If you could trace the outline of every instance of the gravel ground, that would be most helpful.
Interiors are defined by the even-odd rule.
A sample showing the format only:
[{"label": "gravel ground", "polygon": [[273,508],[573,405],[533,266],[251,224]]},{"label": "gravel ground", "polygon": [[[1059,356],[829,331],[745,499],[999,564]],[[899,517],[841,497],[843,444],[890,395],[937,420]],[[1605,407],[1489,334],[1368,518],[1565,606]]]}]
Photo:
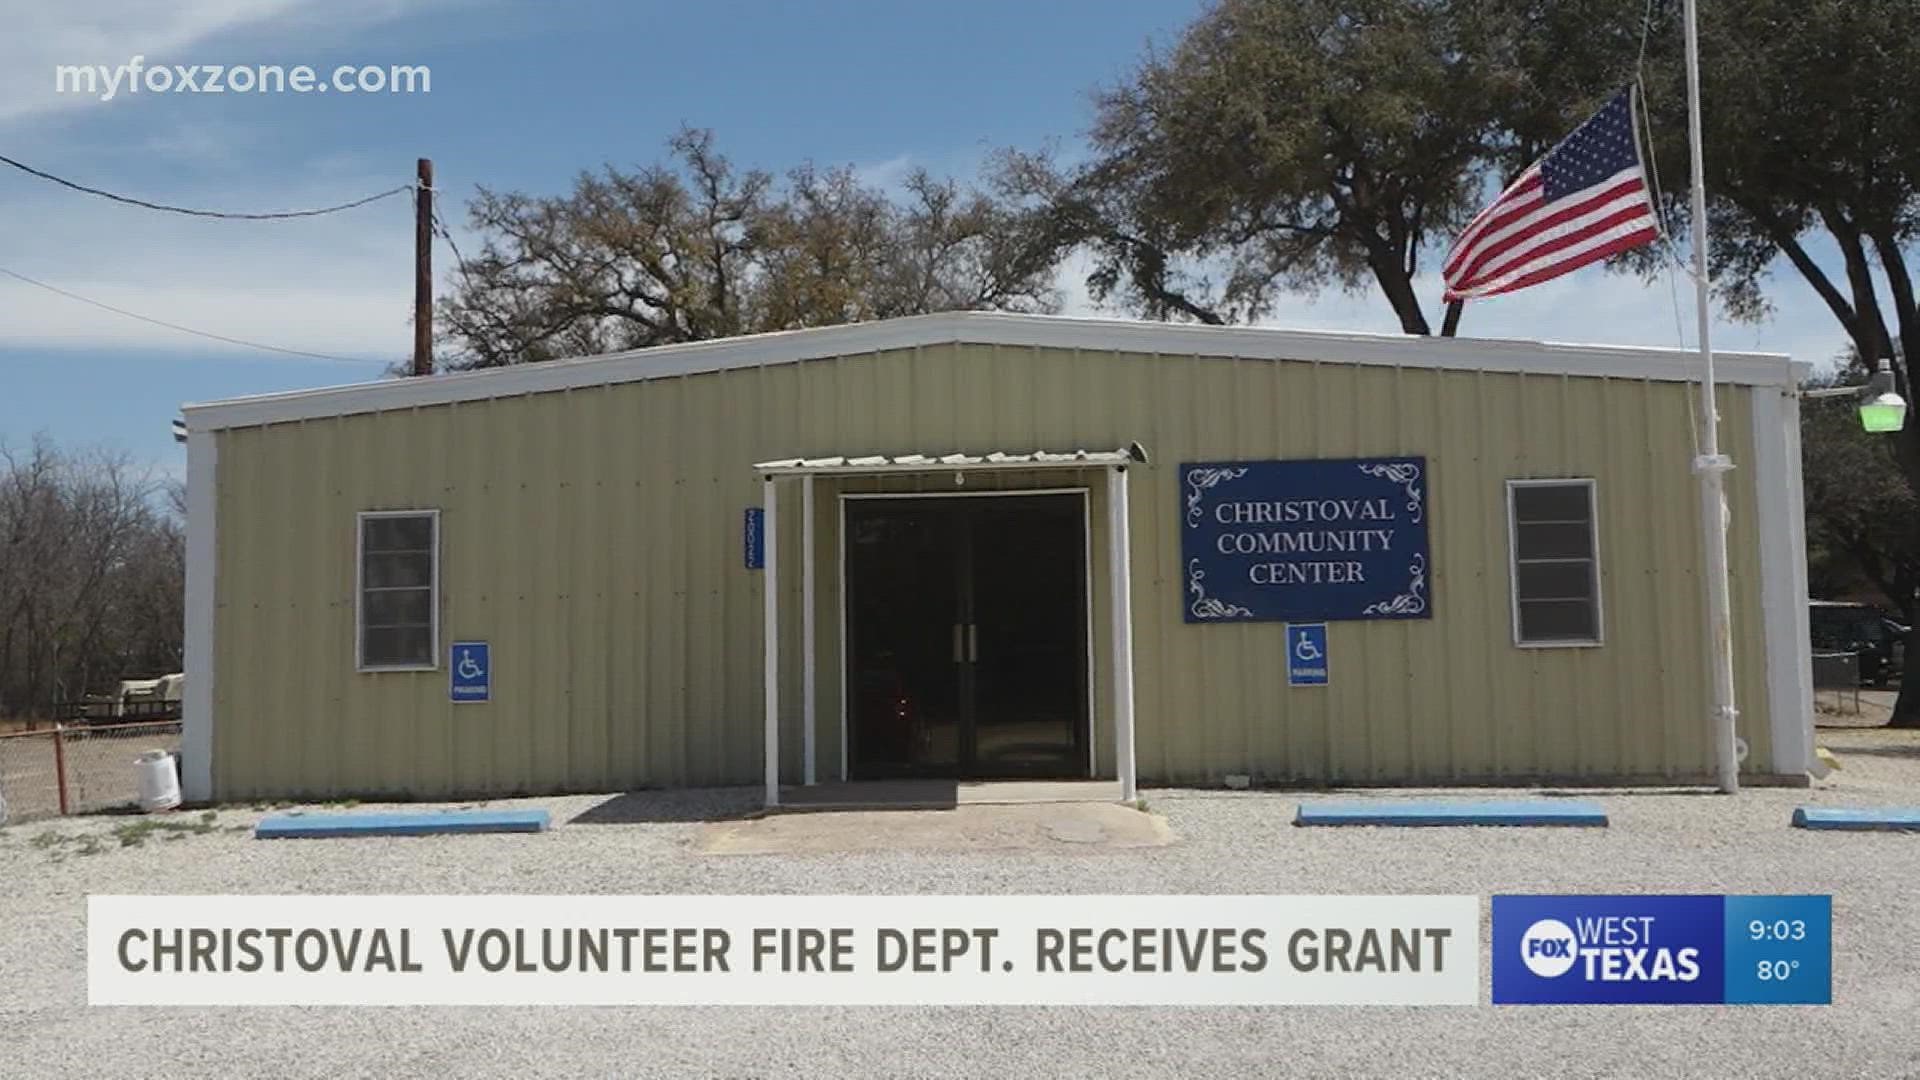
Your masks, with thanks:
[{"label": "gravel ground", "polygon": [[[259,812],[227,808],[208,822],[186,813],[127,847],[113,831],[136,819],[72,819],[0,830],[0,1076],[377,1077],[620,1075],[703,1076],[1623,1076],[1920,1076],[1920,952],[1911,945],[1920,876],[1920,835],[1812,834],[1785,827],[1797,803],[1920,803],[1920,732],[1824,731],[1845,767],[1810,790],[1751,789],[1734,800],[1689,792],[1599,791],[1614,820],[1609,830],[1299,830],[1288,825],[1296,799],[1287,793],[1148,792],[1178,839],[1171,846],[1130,850],[893,851],[849,854],[706,856],[696,850],[702,820],[753,808],[754,794],[741,790],[535,800],[561,823],[550,835],[263,843],[245,835]],[[1338,893],[1556,891],[1823,892],[1835,895],[1834,1006],[1827,1008],[1383,1008],[1211,1009],[947,1008],[91,1009],[84,1004],[83,907],[88,892],[510,892],[533,893],[1211,892]]]}]

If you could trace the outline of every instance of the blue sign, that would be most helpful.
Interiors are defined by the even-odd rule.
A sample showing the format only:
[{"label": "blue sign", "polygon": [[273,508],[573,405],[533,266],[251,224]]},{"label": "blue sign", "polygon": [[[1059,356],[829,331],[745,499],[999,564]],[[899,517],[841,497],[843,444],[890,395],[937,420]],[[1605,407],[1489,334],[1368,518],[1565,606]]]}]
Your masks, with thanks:
[{"label": "blue sign", "polygon": [[1724,930],[1726,964],[1725,999],[1728,1004],[1831,1004],[1831,897],[1826,895],[1736,895],[1725,897]]},{"label": "blue sign", "polygon": [[486,641],[459,641],[452,644],[449,663],[450,677],[450,698],[454,703],[485,702],[490,698],[490,649]]},{"label": "blue sign", "polygon": [[1289,623],[1286,628],[1288,679],[1289,685],[1324,685],[1328,683],[1327,632],[1325,623]]},{"label": "blue sign", "polygon": [[1187,463],[1181,466],[1182,558],[1186,622],[1430,618],[1425,458],[1415,457]]},{"label": "blue sign", "polygon": [[1525,895],[1492,897],[1492,1001],[1496,1004],[1729,1004],[1774,1003],[1825,1004],[1831,1001],[1829,896],[1737,896],[1703,895],[1554,896]]},{"label": "blue sign", "polygon": [[764,569],[764,510],[758,506],[745,509],[743,527],[744,566],[748,569]]}]

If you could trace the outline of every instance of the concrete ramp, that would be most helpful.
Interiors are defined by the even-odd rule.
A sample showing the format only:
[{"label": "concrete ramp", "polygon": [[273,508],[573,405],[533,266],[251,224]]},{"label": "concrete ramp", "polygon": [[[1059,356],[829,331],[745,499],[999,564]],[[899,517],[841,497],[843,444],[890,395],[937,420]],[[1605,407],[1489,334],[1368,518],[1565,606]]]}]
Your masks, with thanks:
[{"label": "concrete ramp", "polygon": [[1793,812],[1792,825],[1802,829],[1841,831],[1920,831],[1920,807],[1827,807],[1801,806]]},{"label": "concrete ramp", "polygon": [[1373,799],[1369,800],[1318,800],[1299,803],[1295,820],[1296,826],[1550,826],[1605,827],[1609,821],[1602,805],[1590,800],[1560,799]]},{"label": "concrete ramp", "polygon": [[326,838],[366,836],[416,836],[449,834],[545,832],[549,827],[549,812],[544,809],[466,809],[416,812],[306,813],[274,814],[262,819],[255,827],[255,839]]}]

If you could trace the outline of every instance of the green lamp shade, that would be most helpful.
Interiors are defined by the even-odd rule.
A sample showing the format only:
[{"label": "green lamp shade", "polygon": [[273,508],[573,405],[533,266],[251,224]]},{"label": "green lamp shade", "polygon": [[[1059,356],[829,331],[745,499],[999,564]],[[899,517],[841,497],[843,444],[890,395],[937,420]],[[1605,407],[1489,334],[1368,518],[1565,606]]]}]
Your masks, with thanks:
[{"label": "green lamp shade", "polygon": [[1873,433],[1897,432],[1904,428],[1907,405],[1899,395],[1890,392],[1878,395],[1863,402],[1859,407],[1859,414],[1864,430]]}]

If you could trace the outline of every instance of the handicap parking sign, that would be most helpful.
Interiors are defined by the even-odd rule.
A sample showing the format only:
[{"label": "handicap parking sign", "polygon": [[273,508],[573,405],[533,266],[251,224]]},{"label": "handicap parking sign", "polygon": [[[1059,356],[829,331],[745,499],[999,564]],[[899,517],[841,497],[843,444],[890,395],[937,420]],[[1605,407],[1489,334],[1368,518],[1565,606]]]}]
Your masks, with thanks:
[{"label": "handicap parking sign", "polygon": [[490,665],[489,644],[484,641],[460,641],[452,643],[450,659],[450,699],[456,703],[488,701],[490,694]]},{"label": "handicap parking sign", "polygon": [[1287,623],[1286,628],[1288,682],[1291,686],[1324,685],[1328,682],[1327,657],[1327,632],[1325,623]]}]

